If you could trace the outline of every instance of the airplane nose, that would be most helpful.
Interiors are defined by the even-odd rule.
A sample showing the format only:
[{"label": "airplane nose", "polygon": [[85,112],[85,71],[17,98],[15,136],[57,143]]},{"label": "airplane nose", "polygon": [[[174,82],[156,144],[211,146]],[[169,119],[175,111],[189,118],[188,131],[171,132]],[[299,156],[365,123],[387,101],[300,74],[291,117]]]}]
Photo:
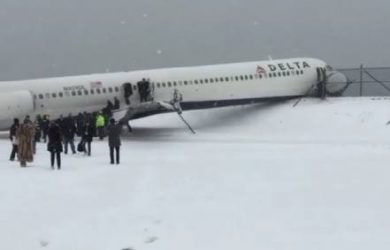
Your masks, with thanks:
[{"label": "airplane nose", "polygon": [[346,76],[342,73],[338,71],[328,71],[327,74],[326,90],[329,95],[338,96],[342,94],[348,87],[350,83],[350,82]]}]

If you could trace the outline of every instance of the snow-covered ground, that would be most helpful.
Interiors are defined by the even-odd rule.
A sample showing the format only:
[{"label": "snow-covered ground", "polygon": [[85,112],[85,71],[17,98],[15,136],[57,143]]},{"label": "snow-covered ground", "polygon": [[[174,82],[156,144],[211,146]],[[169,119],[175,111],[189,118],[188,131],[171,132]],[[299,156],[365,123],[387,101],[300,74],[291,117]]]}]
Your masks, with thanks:
[{"label": "snow-covered ground", "polygon": [[25,169],[18,167],[18,162],[8,162],[10,144],[4,135],[0,142],[0,224],[0,249],[11,250],[53,249],[58,250],[184,249],[188,250],[245,249],[297,249],[387,249],[390,245],[390,199],[390,126],[384,125],[390,118],[390,100],[371,98],[344,98],[325,101],[303,100],[296,108],[291,107],[294,101],[269,105],[258,105],[188,112],[183,114],[198,133],[192,136],[175,114],[158,115],[132,122],[135,132],[123,139],[121,166],[109,165],[107,141],[95,141],[91,158],[80,155],[63,155],[63,170],[50,170],[48,153],[44,144],[39,144],[35,162]]}]

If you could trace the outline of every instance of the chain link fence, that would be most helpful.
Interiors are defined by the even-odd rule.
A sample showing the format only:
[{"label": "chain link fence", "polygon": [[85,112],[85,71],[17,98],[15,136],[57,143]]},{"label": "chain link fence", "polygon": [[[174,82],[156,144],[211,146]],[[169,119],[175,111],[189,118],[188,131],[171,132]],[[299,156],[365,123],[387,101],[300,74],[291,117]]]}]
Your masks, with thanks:
[{"label": "chain link fence", "polygon": [[343,93],[342,96],[390,96],[390,67],[367,67],[361,66],[360,68],[356,68],[336,69],[347,77],[350,83],[347,88]]}]

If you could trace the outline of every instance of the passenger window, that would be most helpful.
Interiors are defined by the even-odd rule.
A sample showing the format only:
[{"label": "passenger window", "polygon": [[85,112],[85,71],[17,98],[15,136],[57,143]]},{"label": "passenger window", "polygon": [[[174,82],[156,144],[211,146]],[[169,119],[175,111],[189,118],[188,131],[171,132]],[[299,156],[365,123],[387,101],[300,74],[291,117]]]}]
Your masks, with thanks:
[{"label": "passenger window", "polygon": [[221,82],[224,82],[224,78],[222,76],[220,79]]},{"label": "passenger window", "polygon": [[187,85],[189,83],[186,81],[184,81],[184,85]]},{"label": "passenger window", "polygon": [[240,76],[240,79],[241,81],[244,80],[243,76]]},{"label": "passenger window", "polygon": [[63,97],[63,93],[61,91],[60,93],[59,91],[58,96],[62,98]]},{"label": "passenger window", "polygon": [[218,78],[215,78],[215,82],[218,82]]},{"label": "passenger window", "polygon": [[253,76],[251,75],[249,75],[249,79],[252,80],[253,80]]},{"label": "passenger window", "polygon": [[166,84],[164,83],[162,83],[162,87],[166,87]]},{"label": "passenger window", "polygon": [[305,71],[301,70],[301,74],[304,74],[304,72]]},{"label": "passenger window", "polygon": [[229,82],[229,77],[225,77],[225,81],[228,82]]},{"label": "passenger window", "polygon": [[197,84],[198,84],[198,80],[195,80],[194,83]]},{"label": "passenger window", "polygon": [[199,80],[200,84],[203,84],[203,80],[201,80],[203,79]]},{"label": "passenger window", "polygon": [[41,94],[39,94],[39,99],[43,99],[43,95]]},{"label": "passenger window", "polygon": [[104,89],[103,87],[102,92],[105,93],[107,92],[105,87]]},{"label": "passenger window", "polygon": [[97,94],[100,94],[101,93],[101,89],[96,89]]},{"label": "passenger window", "polygon": [[90,91],[91,95],[95,94],[94,93],[94,90],[92,88]]},{"label": "passenger window", "polygon": [[204,82],[207,83],[208,83],[208,79],[205,79]]},{"label": "passenger window", "polygon": [[248,80],[248,76],[246,75],[244,76],[245,80]]},{"label": "passenger window", "polygon": [[281,77],[281,72],[278,72],[278,76]]},{"label": "passenger window", "polygon": [[82,95],[82,91],[80,90],[77,92],[80,97]]},{"label": "passenger window", "polygon": [[160,83],[157,83],[157,88],[160,88]]},{"label": "passenger window", "polygon": [[84,90],[84,94],[87,95],[89,94],[88,90]]},{"label": "passenger window", "polygon": [[52,97],[55,98],[56,98],[56,93],[52,93]]},{"label": "passenger window", "polygon": [[174,86],[177,86],[177,84],[175,80],[173,83]]},{"label": "passenger window", "polygon": [[239,77],[237,75],[235,78],[236,81],[239,81]]},{"label": "passenger window", "polygon": [[108,90],[109,93],[112,93],[113,91],[112,87],[109,87]]},{"label": "passenger window", "polygon": [[115,87],[115,92],[119,92],[119,87]]},{"label": "passenger window", "polygon": [[45,96],[46,98],[50,98],[50,94],[48,93],[46,93]]},{"label": "passenger window", "polygon": [[171,82],[167,82],[167,86],[170,87],[171,87]]},{"label": "passenger window", "polygon": [[215,82],[214,81],[211,77],[210,82],[211,83]]}]

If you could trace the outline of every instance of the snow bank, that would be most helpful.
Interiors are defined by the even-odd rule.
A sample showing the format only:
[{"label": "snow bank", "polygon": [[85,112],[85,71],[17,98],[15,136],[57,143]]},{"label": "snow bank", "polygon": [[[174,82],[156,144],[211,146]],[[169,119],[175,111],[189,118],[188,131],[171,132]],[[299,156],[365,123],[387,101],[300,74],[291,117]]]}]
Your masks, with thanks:
[{"label": "snow bank", "polygon": [[108,165],[107,141],[94,141],[91,158],[81,155],[63,155],[63,170],[50,170],[48,153],[44,144],[39,144],[35,162],[26,169],[19,168],[17,163],[8,161],[9,142],[5,139],[0,141],[0,148],[3,153],[0,160],[0,249],[116,250],[127,249],[235,249],[385,249],[389,244],[390,221],[388,196],[390,171],[388,167],[390,149],[386,123],[390,118],[388,108],[389,100],[348,98],[344,99],[330,99],[325,102],[309,99],[292,109],[293,102],[270,105],[260,105],[183,113],[198,133],[192,136],[174,113],[151,117],[133,122],[135,134],[125,137],[122,148],[122,165]]}]

